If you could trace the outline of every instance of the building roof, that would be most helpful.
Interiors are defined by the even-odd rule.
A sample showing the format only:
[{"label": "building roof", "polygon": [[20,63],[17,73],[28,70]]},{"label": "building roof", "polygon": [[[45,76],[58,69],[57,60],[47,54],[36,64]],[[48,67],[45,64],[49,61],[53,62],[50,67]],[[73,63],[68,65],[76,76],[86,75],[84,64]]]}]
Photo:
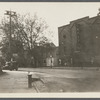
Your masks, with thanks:
[{"label": "building roof", "polygon": [[57,28],[60,29],[59,32],[60,34],[66,27],[70,28],[73,27],[74,24],[78,22],[83,21],[87,22],[89,25],[89,23],[93,23],[99,18],[100,20],[100,16],[96,16],[89,18],[89,16],[87,16],[85,17],[71,21],[70,20],[70,24],[64,25]]},{"label": "building roof", "polygon": [[60,28],[69,27],[70,24],[66,24],[68,25],[64,25],[57,28]]},{"label": "building roof", "polygon": [[70,23],[75,22],[81,21],[84,20],[84,21],[89,19],[89,16],[85,16],[87,17],[80,18],[72,21],[70,21]]},{"label": "building roof", "polygon": [[81,19],[74,20],[70,22],[70,28],[74,26],[73,25],[81,21],[88,21],[89,17],[88,15],[87,17],[79,18]]},{"label": "building roof", "polygon": [[69,30],[70,26],[69,24],[65,25],[57,28],[60,29],[59,32],[60,33],[66,28],[68,28]]},{"label": "building roof", "polygon": [[95,16],[91,18],[89,18],[88,23],[93,23],[99,18],[100,20],[100,16]]},{"label": "building roof", "polygon": [[71,21],[70,20],[70,24],[64,25],[57,28],[60,29],[59,33],[61,33],[66,27],[70,28],[77,22],[83,21],[87,21],[89,18],[89,16],[87,16],[85,17]]}]

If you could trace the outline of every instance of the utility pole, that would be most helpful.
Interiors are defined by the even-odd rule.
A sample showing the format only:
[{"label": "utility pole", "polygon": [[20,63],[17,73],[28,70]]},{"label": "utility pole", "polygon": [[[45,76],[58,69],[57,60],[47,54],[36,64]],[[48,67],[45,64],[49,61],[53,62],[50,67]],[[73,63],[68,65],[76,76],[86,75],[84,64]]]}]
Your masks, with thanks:
[{"label": "utility pole", "polygon": [[9,11],[7,9],[5,15],[8,15],[9,17],[9,56],[11,57],[9,57],[11,61],[12,54],[11,43],[12,39],[12,35],[11,22],[12,22],[11,19],[13,16],[16,16],[16,12],[12,11]]}]

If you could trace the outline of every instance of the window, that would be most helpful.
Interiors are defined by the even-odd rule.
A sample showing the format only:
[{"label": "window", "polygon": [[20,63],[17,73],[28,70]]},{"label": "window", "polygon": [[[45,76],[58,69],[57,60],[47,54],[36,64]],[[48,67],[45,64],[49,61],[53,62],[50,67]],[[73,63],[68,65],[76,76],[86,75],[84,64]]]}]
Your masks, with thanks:
[{"label": "window", "polygon": [[80,24],[76,24],[76,32],[80,33],[82,30],[82,25]]},{"label": "window", "polygon": [[63,38],[66,39],[66,35],[63,35]]},{"label": "window", "polygon": [[64,44],[62,41],[62,46]]},{"label": "window", "polygon": [[81,35],[77,34],[77,51],[80,51],[80,36]]},{"label": "window", "polygon": [[77,51],[80,51],[80,25],[78,24],[76,25],[76,29],[77,41]]},{"label": "window", "polygon": [[98,36],[95,37],[98,38]]}]

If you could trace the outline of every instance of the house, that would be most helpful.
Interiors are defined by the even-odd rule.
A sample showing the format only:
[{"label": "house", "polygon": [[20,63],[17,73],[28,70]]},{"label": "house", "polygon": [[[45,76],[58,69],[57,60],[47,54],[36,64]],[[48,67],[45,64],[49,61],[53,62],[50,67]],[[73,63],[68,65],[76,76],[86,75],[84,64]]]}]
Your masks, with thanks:
[{"label": "house", "polygon": [[53,66],[57,66],[58,64],[58,47],[57,47],[52,43],[47,43],[47,44],[40,46],[42,45],[35,46],[33,50],[32,49],[31,54],[30,56],[28,52],[26,49],[24,56],[25,54],[25,58],[28,59],[26,61],[28,64],[28,66],[33,67],[44,67]]},{"label": "house", "polygon": [[58,55],[59,57],[58,52],[58,47],[57,47],[52,43],[48,44],[48,46],[46,48],[44,54],[43,52],[43,57],[44,61],[43,59],[43,65],[46,66],[52,66],[50,67],[54,66],[58,66],[58,57],[59,59]]},{"label": "house", "polygon": [[51,52],[48,52],[48,55],[46,59],[46,66],[58,66],[58,57],[59,59],[58,54],[58,47],[54,47]]}]

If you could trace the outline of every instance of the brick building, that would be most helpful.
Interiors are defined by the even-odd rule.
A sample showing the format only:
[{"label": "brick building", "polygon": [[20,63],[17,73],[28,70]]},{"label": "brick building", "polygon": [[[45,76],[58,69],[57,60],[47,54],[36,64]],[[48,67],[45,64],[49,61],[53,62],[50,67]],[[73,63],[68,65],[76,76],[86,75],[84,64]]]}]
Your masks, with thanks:
[{"label": "brick building", "polygon": [[70,24],[62,26],[58,28],[59,40],[59,58],[61,59],[61,63],[62,65],[73,66],[100,66],[100,16],[96,16],[92,18],[86,17],[72,21],[71,20]]}]

